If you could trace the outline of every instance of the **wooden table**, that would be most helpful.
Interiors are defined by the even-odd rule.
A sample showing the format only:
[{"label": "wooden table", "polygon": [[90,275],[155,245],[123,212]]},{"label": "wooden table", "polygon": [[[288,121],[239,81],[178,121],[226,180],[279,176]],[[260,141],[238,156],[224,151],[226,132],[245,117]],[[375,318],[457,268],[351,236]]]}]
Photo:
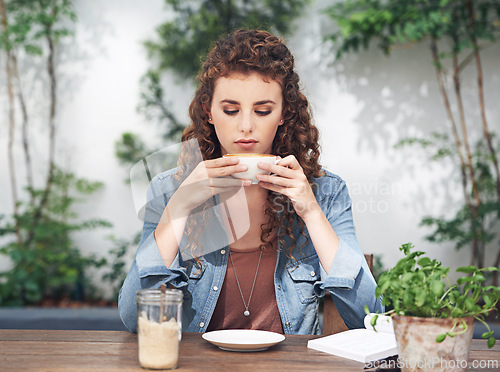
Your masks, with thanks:
[{"label": "wooden table", "polygon": [[[118,371],[141,371],[137,357],[137,335],[120,331],[70,331],[48,330],[0,330],[0,371],[30,370],[43,371],[71,371],[75,370]],[[287,335],[285,341],[265,351],[250,353],[244,353],[223,351],[203,340],[200,333],[184,333],[181,344],[179,366],[178,371],[334,371],[363,371],[364,364],[317,351],[307,348],[307,341],[318,336]],[[488,368],[472,368],[467,371],[498,371],[500,363],[500,345],[488,350],[484,340],[473,340],[469,362],[476,361],[480,362],[493,361]]]}]

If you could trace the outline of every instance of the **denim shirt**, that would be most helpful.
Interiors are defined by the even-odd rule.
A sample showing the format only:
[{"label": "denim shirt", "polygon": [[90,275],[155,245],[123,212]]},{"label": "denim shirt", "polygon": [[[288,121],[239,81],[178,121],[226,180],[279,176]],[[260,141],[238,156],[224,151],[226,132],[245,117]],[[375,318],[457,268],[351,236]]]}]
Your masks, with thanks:
[{"label": "denim shirt", "polygon": [[[364,308],[366,304],[371,312],[383,312],[382,300],[374,295],[376,283],[368,267],[356,238],[352,217],[351,202],[345,182],[338,176],[326,171],[324,175],[315,179],[314,194],[322,210],[339,238],[338,250],[328,273],[323,268],[306,229],[302,235],[295,220],[293,227],[296,243],[290,259],[286,254],[291,243],[290,237],[284,234],[283,244],[278,244],[274,281],[275,294],[285,334],[320,334],[318,310],[319,299],[330,291],[338,311],[348,328],[363,328]],[[132,332],[136,332],[137,322],[136,292],[143,288],[159,288],[162,283],[168,284],[183,291],[183,332],[205,332],[211,320],[225,276],[228,260],[228,242],[223,240],[221,213],[216,207],[211,210],[213,221],[219,221],[221,231],[216,234],[217,225],[211,227],[202,240],[210,253],[201,256],[201,269],[178,253],[169,268],[165,267],[154,237],[154,231],[168,201],[179,185],[173,171],[167,171],[156,176],[149,184],[142,238],[132,265],[120,291],[118,307],[123,324]],[[180,242],[179,251],[187,244],[185,234]],[[213,197],[216,206],[219,198]]]}]

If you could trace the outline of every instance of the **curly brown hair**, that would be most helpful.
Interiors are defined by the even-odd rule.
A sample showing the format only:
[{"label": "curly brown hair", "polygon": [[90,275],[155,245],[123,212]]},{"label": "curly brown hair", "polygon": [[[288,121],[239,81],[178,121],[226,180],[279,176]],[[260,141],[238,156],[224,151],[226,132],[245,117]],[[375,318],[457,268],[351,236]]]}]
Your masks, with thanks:
[{"label": "curly brown hair", "polygon": [[[221,157],[221,147],[215,132],[214,126],[209,123],[207,110],[211,105],[217,78],[235,73],[248,74],[257,73],[280,84],[282,88],[283,100],[283,124],[278,127],[272,146],[272,154],[284,157],[294,155],[303,169],[304,173],[312,186],[314,177],[318,177],[322,174],[319,159],[318,129],[312,124],[308,101],[299,87],[299,78],[294,69],[294,58],[282,39],[274,36],[268,32],[257,30],[238,30],[217,41],[214,47],[209,53],[197,78],[199,85],[189,109],[191,124],[184,130],[182,141],[197,139],[204,160]],[[265,213],[268,217],[268,222],[262,226],[261,240],[264,248],[272,242],[267,241],[275,227],[282,226],[282,233],[291,237],[293,242],[287,253],[290,258],[296,240],[292,232],[293,221],[297,216],[288,197],[269,191]],[[304,223],[299,217],[298,222],[303,236]],[[277,238],[282,239],[283,235]]]}]

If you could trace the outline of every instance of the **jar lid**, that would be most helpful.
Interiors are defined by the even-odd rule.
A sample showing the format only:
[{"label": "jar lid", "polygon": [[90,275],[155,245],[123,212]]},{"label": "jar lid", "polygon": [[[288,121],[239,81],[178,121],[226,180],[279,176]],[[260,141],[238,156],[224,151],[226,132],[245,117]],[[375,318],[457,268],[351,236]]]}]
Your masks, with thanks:
[{"label": "jar lid", "polygon": [[167,303],[182,303],[183,299],[183,291],[176,289],[167,289],[164,293],[159,289],[142,289],[137,291],[137,301],[141,303],[149,302],[158,303],[162,302]]}]

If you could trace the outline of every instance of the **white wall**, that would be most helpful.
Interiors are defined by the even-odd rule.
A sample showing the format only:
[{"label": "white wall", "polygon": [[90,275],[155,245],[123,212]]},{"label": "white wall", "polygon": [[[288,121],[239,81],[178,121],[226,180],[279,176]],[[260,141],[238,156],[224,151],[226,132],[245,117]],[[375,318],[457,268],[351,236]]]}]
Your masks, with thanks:
[{"label": "white wall", "polygon": [[[334,63],[320,43],[324,34],[330,32],[331,22],[316,12],[305,16],[301,21],[299,29],[290,44],[296,55],[297,65],[315,114],[315,120],[322,133],[323,164],[346,180],[350,188],[359,242],[364,251],[382,255],[385,266],[393,265],[402,255],[397,249],[402,243],[413,242],[418,249],[426,251],[446,265],[456,266],[469,264],[470,254],[465,248],[457,253],[452,244],[431,244],[423,238],[430,231],[417,226],[424,215],[451,215],[461,199],[461,189],[457,169],[447,164],[429,164],[424,153],[415,149],[393,149],[394,145],[401,139],[411,136],[424,136],[433,131],[450,133],[446,116],[427,45],[401,46],[387,57],[373,47],[370,51],[348,56]],[[487,115],[491,131],[500,132],[500,111],[496,103],[500,90],[500,71],[498,63],[500,59],[500,45],[482,52]],[[462,86],[471,139],[481,137],[481,125],[476,86],[475,66],[465,69]],[[485,264],[492,264],[494,255],[489,254]],[[317,1],[316,10],[323,8],[324,1]],[[498,249],[498,241],[491,244]]]},{"label": "white wall", "polygon": [[[355,56],[349,56],[334,64],[320,42],[329,21],[314,12],[323,6],[321,1],[298,22],[295,34],[287,40],[296,57],[297,68],[312,106],[316,125],[320,128],[323,152],[322,162],[326,167],[346,180],[350,189],[359,241],[364,251],[382,255],[385,266],[394,264],[401,256],[397,248],[403,243],[411,241],[448,265],[469,264],[469,251],[456,252],[451,244],[433,245],[424,240],[425,230],[417,225],[424,215],[450,212],[460,195],[457,171],[450,167],[428,164],[423,153],[416,151],[394,150],[393,145],[400,139],[410,135],[422,135],[436,129],[446,130],[447,121],[438,91],[429,53],[425,46],[403,47],[388,58],[374,49]],[[79,208],[81,218],[102,217],[114,223],[113,231],[80,233],[74,239],[84,252],[105,252],[112,246],[104,237],[111,232],[118,237],[129,238],[142,226],[136,215],[129,187],[124,182],[128,172],[117,161],[114,155],[114,143],[124,131],[140,132],[154,143],[156,134],[155,126],[136,113],[139,94],[138,81],[149,65],[140,41],[154,36],[154,27],[166,18],[162,0],[150,0],[146,2],[110,0],[104,1],[77,1],[78,23],[74,42],[65,46],[59,56],[62,60],[58,124],[60,128],[58,143],[58,158],[72,167],[80,176],[105,182],[105,188]],[[499,46],[483,52],[486,98],[491,129],[500,132],[500,113],[494,101],[500,94]],[[2,73],[0,103],[1,122],[0,189],[0,213],[11,213],[12,207],[6,155],[7,129],[5,78]],[[187,118],[187,109],[193,90],[189,87],[179,88],[170,83],[166,91],[180,118]],[[40,130],[43,121],[41,117],[31,125],[40,133],[35,142],[38,176],[42,177],[46,164],[38,160],[44,158],[46,133]],[[45,82],[31,66],[23,66],[31,78],[25,81],[25,90],[36,96]],[[468,68],[464,86],[468,107],[476,107],[474,69]],[[479,112],[468,112],[470,122],[479,128]],[[42,115],[44,108],[34,101],[31,108]],[[5,268],[8,261],[2,260],[0,266]],[[20,144],[17,155],[21,163]]]}]

